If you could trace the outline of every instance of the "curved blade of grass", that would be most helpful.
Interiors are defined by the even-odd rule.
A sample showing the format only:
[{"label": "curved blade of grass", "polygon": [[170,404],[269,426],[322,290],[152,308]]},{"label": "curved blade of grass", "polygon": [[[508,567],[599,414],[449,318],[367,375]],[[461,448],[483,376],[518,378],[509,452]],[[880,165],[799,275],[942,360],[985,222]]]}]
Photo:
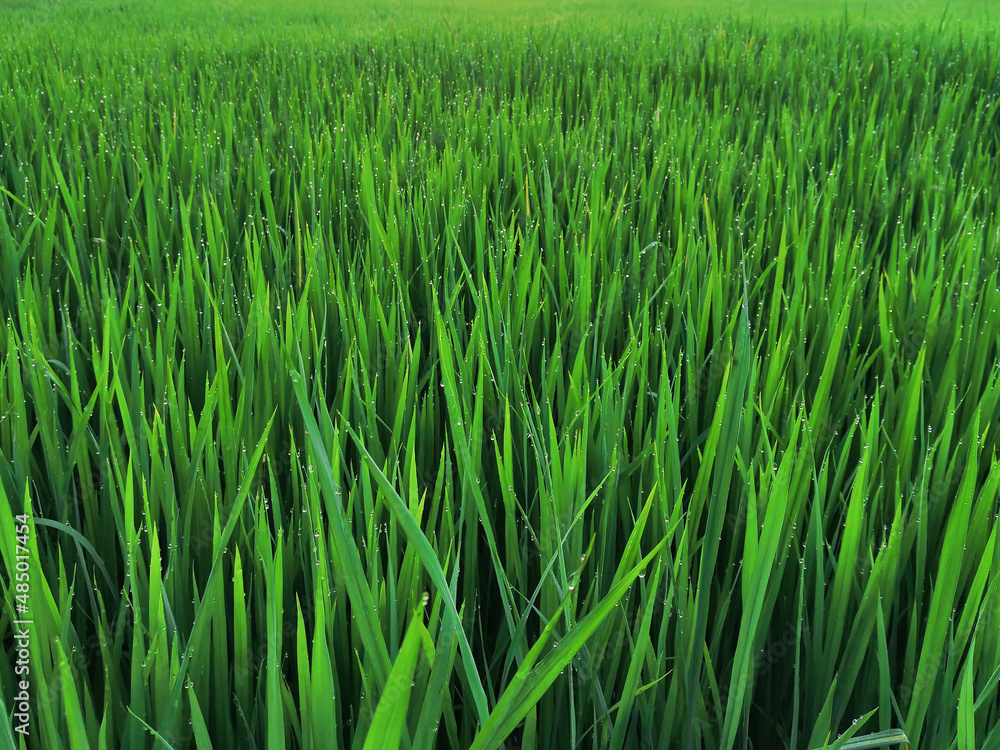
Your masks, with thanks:
[{"label": "curved blade of grass", "polygon": [[413,682],[414,674],[421,647],[421,640],[426,632],[421,620],[422,610],[414,614],[377,706],[373,720],[362,750],[395,750],[399,748],[405,725]]},{"label": "curved blade of grass", "polygon": [[[447,607],[447,613],[458,636],[463,665],[481,721],[486,721],[489,714],[486,694],[479,676],[470,644],[462,626],[456,603],[437,555],[407,506],[366,449],[361,438],[346,422],[346,428],[385,496],[391,512],[409,541],[414,547]],[[315,448],[319,439],[309,432]]]},{"label": "curved blade of grass", "polygon": [[587,640],[612,613],[638,576],[658,556],[666,542],[665,538],[627,574],[592,611],[581,620],[535,668],[535,663],[548,643],[562,612],[571,600],[571,595],[566,596],[521,665],[471,746],[471,750],[497,750],[520,723],[583,647]]},{"label": "curved blade of grass", "polygon": [[36,525],[49,527],[68,534],[72,537],[74,541],[88,551],[95,561],[99,569],[102,573],[112,591],[115,587],[103,561],[90,541],[76,530],[67,524],[44,518],[39,517],[35,517],[34,521]]},{"label": "curved blade of grass", "polygon": [[384,685],[391,668],[391,661],[375,611],[375,605],[368,585],[358,549],[345,526],[331,467],[322,441],[320,429],[312,412],[301,377],[296,373],[291,373],[293,387],[306,428],[317,466],[321,490],[330,501],[333,511],[328,514],[329,524],[338,553],[345,567],[343,574],[349,597],[354,608],[354,615],[360,619],[359,631],[363,642],[372,657],[376,671],[375,678],[379,686]]}]

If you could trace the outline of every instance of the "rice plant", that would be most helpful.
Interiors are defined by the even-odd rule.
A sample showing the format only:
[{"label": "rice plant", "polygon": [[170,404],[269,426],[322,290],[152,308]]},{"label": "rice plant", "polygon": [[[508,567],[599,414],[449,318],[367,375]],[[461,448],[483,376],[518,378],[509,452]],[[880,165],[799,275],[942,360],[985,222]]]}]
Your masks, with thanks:
[{"label": "rice plant", "polygon": [[[212,5],[187,13],[148,6],[69,6],[44,19],[20,10],[0,38],[0,363],[1,746],[15,748],[706,748],[1000,748],[1000,460],[1000,49],[989,27],[673,17],[577,7],[558,21],[392,6],[377,12],[307,13],[265,3],[248,9]],[[20,620],[30,620],[28,674],[18,674]]]}]

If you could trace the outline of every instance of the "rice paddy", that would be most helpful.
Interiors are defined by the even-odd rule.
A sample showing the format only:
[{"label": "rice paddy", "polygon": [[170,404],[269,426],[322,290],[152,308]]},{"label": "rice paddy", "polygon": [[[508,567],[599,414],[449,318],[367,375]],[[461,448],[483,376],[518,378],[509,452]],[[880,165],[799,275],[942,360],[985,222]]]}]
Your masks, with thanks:
[{"label": "rice paddy", "polygon": [[5,0],[9,22],[0,35],[0,579],[0,747],[174,749],[819,748],[1000,749],[1000,166],[1000,46],[985,5],[941,16],[936,5],[894,20],[895,6],[792,18],[733,11],[721,19],[647,6],[564,2],[538,11],[515,3],[475,8],[399,3],[358,10],[269,2],[169,7],[111,3],[39,6]]}]

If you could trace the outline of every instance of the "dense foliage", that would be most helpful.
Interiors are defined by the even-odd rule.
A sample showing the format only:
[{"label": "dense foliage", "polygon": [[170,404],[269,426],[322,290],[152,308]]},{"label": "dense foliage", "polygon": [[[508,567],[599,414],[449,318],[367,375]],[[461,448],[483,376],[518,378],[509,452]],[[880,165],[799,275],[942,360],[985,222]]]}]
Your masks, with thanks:
[{"label": "dense foliage", "polygon": [[[988,33],[827,25],[596,20],[579,14],[560,24],[449,22],[350,29],[323,21],[90,21],[55,37],[45,24],[5,38],[0,57],[0,508],[5,666],[13,662],[14,514],[31,514],[32,747],[558,748],[820,748],[846,731],[908,737],[912,747],[1000,748],[1000,561],[998,512],[1000,401],[1000,49]],[[7,717],[16,691],[14,670],[0,668],[0,696]],[[16,745],[7,719],[0,740]]]}]

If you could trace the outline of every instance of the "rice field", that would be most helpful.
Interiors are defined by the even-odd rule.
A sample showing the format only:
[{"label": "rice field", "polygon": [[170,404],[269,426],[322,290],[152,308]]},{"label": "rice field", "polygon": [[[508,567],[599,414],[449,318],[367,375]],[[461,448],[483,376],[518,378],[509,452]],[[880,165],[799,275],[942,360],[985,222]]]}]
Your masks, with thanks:
[{"label": "rice field", "polygon": [[639,3],[500,3],[457,7],[416,0],[353,10],[301,1],[176,5],[0,1],[7,19],[0,30],[0,665],[0,748],[241,748],[343,750],[616,748],[997,750],[1000,746],[1000,42],[987,5],[879,4],[872,19],[833,5],[796,18],[736,7],[721,18]]}]

